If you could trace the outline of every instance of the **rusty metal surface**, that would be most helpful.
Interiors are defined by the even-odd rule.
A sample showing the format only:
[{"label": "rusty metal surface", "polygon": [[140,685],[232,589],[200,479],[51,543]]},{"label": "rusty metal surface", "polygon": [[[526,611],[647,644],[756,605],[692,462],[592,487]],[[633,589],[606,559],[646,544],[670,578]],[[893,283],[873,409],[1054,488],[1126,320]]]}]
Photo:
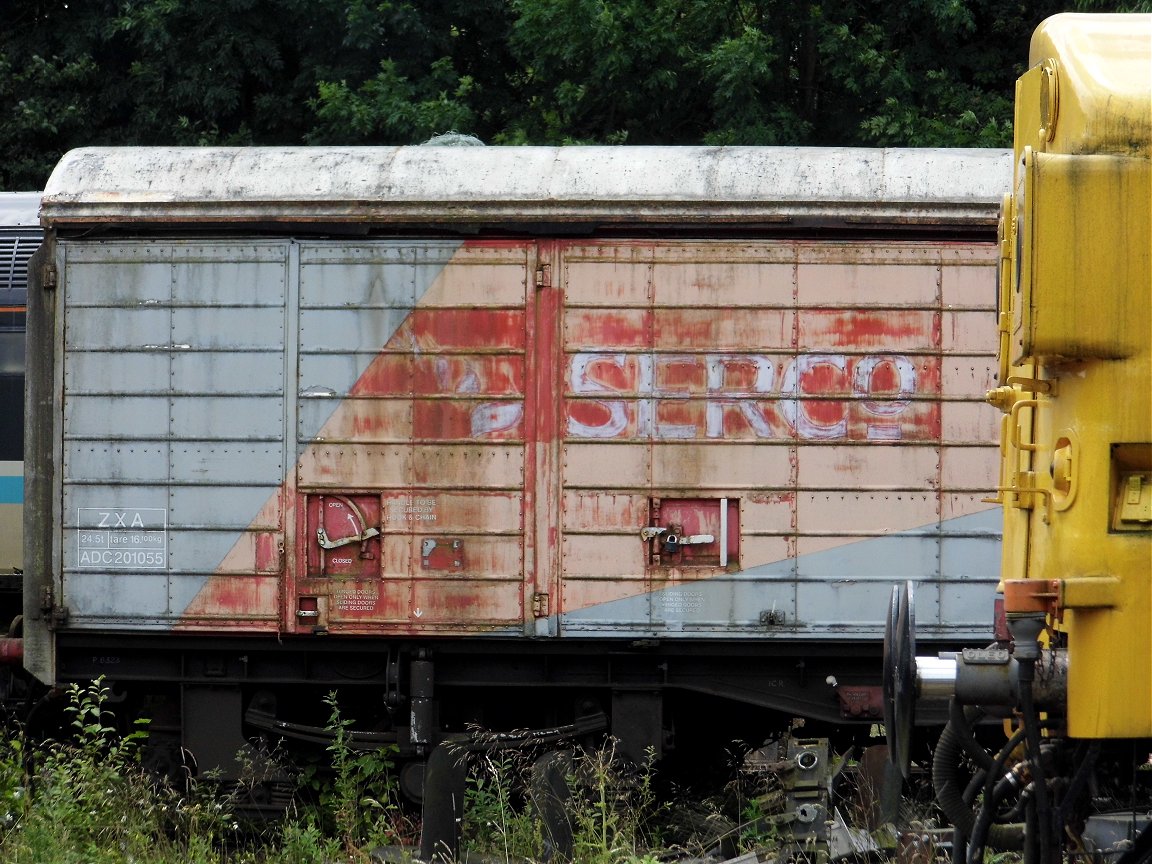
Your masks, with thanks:
[{"label": "rusty metal surface", "polygon": [[61,243],[64,305],[63,595],[74,625],[312,632],[774,638],[864,638],[879,634],[890,579],[917,579],[917,628],[932,637],[972,638],[988,627],[988,606],[998,575],[998,515],[979,499],[994,482],[994,428],[981,401],[993,373],[995,246],[970,242],[660,241],[262,241]]},{"label": "rusty metal surface", "polygon": [[44,226],[95,223],[392,222],[453,223],[548,220],[562,221],[739,223],[822,222],[970,225],[995,225],[998,200],[1011,181],[1011,157],[1005,150],[969,150],[730,147],[492,147],[202,148],[85,148],[66,153],[47,183],[41,216]]}]

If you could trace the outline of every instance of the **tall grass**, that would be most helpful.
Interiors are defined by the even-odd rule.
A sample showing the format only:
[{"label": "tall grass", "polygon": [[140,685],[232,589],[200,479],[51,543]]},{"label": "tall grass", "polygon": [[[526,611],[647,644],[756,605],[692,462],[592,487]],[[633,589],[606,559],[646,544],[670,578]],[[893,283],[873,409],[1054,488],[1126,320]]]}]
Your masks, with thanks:
[{"label": "tall grass", "polygon": [[[99,678],[86,686],[72,685],[67,690],[67,733],[58,740],[31,744],[20,733],[0,734],[0,861],[21,864],[365,864],[381,846],[393,849],[387,860],[403,860],[419,836],[419,825],[399,798],[393,750],[360,751],[353,746],[350,721],[342,714],[335,692],[327,696],[329,743],[323,762],[296,772],[300,794],[283,818],[270,822],[250,823],[240,816],[244,785],[222,783],[210,776],[178,784],[149,775],[140,762],[147,740],[147,722],[138,722],[128,734],[120,732],[111,714],[109,686]],[[569,750],[540,762],[538,753],[497,746],[469,750],[469,775],[464,814],[464,856],[499,862],[573,861],[582,864],[647,864],[763,845],[766,840],[762,807],[772,796],[746,789],[728,804],[658,793],[651,759],[641,766],[625,766],[611,740],[597,750]],[[550,812],[567,815],[562,829],[554,834],[541,817],[543,795],[550,795]],[[542,783],[541,764],[551,767]]]},{"label": "tall grass", "polygon": [[68,690],[69,735],[31,747],[19,733],[0,738],[0,860],[14,864],[326,864],[367,861],[373,844],[401,839],[388,753],[357,753],[349,746],[348,721],[341,717],[335,694],[329,696],[332,770],[322,781],[316,773],[300,775],[316,794],[311,805],[296,805],[278,822],[251,824],[236,815],[238,789],[214,781],[212,775],[180,788],[146,773],[140,762],[147,735],[145,720],[127,735],[118,733],[109,707],[109,688],[101,678],[84,687],[72,684]]}]

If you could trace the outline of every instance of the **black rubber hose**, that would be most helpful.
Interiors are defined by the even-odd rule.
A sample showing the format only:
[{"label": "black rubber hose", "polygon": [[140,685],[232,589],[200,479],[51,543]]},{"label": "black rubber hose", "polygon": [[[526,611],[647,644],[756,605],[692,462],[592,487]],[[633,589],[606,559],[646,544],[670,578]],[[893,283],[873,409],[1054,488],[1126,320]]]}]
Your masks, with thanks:
[{"label": "black rubber hose", "polygon": [[[963,741],[964,736],[956,728],[956,717],[952,717],[946,726],[939,740],[933,757],[932,780],[937,803],[956,830],[966,838],[974,838],[977,819],[970,806],[974,791],[970,793],[965,790],[960,766],[963,754],[966,750]],[[1017,851],[1023,847],[1023,825],[993,825],[989,818],[989,826],[983,830],[981,845],[987,845],[995,849]],[[985,760],[990,768],[1001,774],[1006,754],[996,769],[997,762],[985,752]],[[968,722],[968,712],[962,712],[960,719],[964,723]]]},{"label": "black rubber hose", "polygon": [[1023,854],[1023,864],[1036,864],[1040,851],[1038,841],[1039,827],[1039,818],[1037,809],[1034,805],[1034,796],[1022,796],[1025,800],[1026,819],[1025,842]]},{"label": "black rubber hose", "polygon": [[[1019,658],[1020,704],[1031,767],[1032,781],[1035,790],[1036,812],[1039,832],[1040,864],[1054,864],[1052,847],[1054,837],[1060,835],[1062,829],[1054,824],[1053,814],[1048,793],[1046,774],[1043,763],[1039,718],[1034,702],[1032,688],[1035,671],[1035,659]],[[1057,857],[1060,850],[1056,848]]]},{"label": "black rubber hose", "polygon": [[971,728],[985,716],[985,711],[978,706],[963,706],[953,697],[949,704],[949,717],[963,745],[965,750],[979,768],[986,771],[992,767],[993,757],[976,741]]},{"label": "black rubber hose", "polygon": [[937,803],[950,823],[966,837],[971,837],[977,819],[963,799],[963,789],[960,768],[961,757],[964,750],[960,735],[955,728],[955,718],[951,718],[940,736],[933,756],[932,769],[932,781]]},{"label": "black rubber hose", "polygon": [[[953,823],[952,854],[953,864],[965,864],[967,855],[967,846],[968,836]],[[965,807],[970,809],[973,802],[983,787],[987,773],[982,770],[977,770],[970,779],[962,795],[962,799]]]},{"label": "black rubber hose", "polygon": [[[969,837],[968,864],[981,864],[986,846],[990,845],[993,839],[1000,840],[999,832],[994,830],[993,823],[996,811],[995,792],[999,785],[1013,778],[1004,776],[1004,766],[1011,753],[1025,736],[1024,729],[1018,729],[1003,746],[988,773],[984,791],[984,801],[975,825]],[[1023,846],[1023,826],[1017,824],[1009,826],[998,826],[1002,829],[1012,829],[1013,841],[1016,845],[1012,847],[1004,846],[1000,847],[1019,849]],[[1003,778],[997,783],[997,777]]]},{"label": "black rubber hose", "polygon": [[[986,792],[984,801],[974,829],[968,851],[968,864],[982,864],[985,846],[990,846],[994,828],[1005,828],[1010,826],[993,826],[993,818],[1001,802],[1010,794],[1019,789],[1018,781],[1013,774],[1007,774],[996,783],[990,796]],[[1019,841],[1018,849],[1024,846],[1026,832],[1020,824],[1012,825],[1014,835]]]}]

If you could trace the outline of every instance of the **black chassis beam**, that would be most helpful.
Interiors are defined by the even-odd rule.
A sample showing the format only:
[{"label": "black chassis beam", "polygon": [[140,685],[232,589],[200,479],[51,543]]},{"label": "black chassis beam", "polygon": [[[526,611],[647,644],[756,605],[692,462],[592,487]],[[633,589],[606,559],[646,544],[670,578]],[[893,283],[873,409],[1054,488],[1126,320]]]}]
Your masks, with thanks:
[{"label": "black chassis beam", "polygon": [[[61,682],[90,680],[102,675],[111,681],[162,684],[213,683],[263,687],[306,684],[335,688],[354,685],[395,689],[405,679],[407,661],[421,657],[434,661],[436,694],[445,699],[451,689],[496,688],[643,690],[679,690],[715,696],[815,720],[844,723],[835,687],[867,687],[880,685],[882,645],[878,642],[771,640],[746,641],[614,640],[377,639],[244,637],[185,635],[87,634],[57,633],[57,676]],[[957,650],[961,645],[923,645],[925,651]],[[918,717],[924,723],[940,722],[938,717]]]}]

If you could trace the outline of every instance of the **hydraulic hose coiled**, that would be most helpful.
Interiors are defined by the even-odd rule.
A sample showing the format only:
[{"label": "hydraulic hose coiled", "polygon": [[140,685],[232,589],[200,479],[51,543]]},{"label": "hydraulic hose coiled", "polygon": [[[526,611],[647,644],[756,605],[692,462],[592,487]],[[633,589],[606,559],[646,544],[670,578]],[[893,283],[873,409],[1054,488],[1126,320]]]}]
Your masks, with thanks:
[{"label": "hydraulic hose coiled", "polygon": [[[971,734],[970,727],[983,713],[978,707],[963,709],[953,700],[949,721],[940,738],[933,758],[932,779],[937,802],[948,819],[959,833],[976,841],[977,819],[965,794],[965,783],[960,766],[963,755],[967,752],[975,758],[981,771],[993,771],[997,762],[977,745]],[[1002,851],[1017,851],[1023,848],[1023,824],[996,825],[989,819],[988,826],[982,831],[980,843]]]}]

